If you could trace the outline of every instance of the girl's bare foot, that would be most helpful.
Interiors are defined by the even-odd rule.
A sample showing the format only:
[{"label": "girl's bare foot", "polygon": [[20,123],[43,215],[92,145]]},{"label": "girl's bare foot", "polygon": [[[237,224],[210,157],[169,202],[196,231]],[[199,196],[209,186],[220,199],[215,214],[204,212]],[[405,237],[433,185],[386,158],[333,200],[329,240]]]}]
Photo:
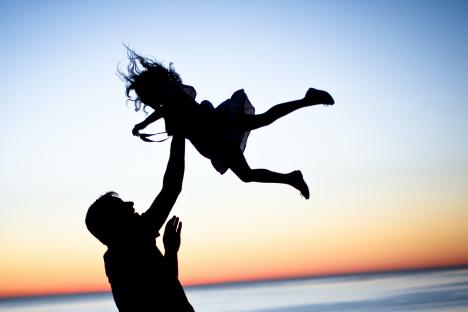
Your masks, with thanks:
[{"label": "girl's bare foot", "polygon": [[306,101],[312,105],[322,104],[327,105],[332,105],[334,104],[334,100],[331,95],[327,92],[325,91],[312,88],[310,88],[306,93],[304,100]]},{"label": "girl's bare foot", "polygon": [[292,178],[292,183],[291,185],[295,188],[299,190],[301,194],[304,198],[309,199],[310,195],[309,193],[309,189],[305,181],[304,180],[301,172],[297,170],[290,173],[290,174]]}]

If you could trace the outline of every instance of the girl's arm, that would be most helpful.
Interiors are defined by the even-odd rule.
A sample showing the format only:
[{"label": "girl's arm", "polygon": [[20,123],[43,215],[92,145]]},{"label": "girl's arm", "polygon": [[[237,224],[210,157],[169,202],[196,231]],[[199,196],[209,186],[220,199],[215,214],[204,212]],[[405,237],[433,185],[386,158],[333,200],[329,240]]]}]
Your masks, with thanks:
[{"label": "girl's arm", "polygon": [[163,117],[161,111],[157,110],[156,110],[144,120],[142,122],[135,125],[132,131],[132,134],[135,136],[139,136],[139,131],[145,128],[150,124],[154,122]]}]

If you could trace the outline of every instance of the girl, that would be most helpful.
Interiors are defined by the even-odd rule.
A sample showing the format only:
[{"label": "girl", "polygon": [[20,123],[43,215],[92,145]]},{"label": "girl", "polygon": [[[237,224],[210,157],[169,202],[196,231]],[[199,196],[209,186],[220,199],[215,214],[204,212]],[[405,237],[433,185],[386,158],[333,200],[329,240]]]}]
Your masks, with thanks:
[{"label": "girl", "polygon": [[[174,69],[171,63],[167,68],[157,61],[140,56],[131,49],[127,48],[128,56],[130,62],[127,68],[128,74],[118,72],[126,83],[126,93],[128,100],[134,102],[136,112],[147,105],[155,111],[143,121],[134,126],[132,133],[145,141],[152,141],[147,138],[152,134],[144,134],[139,132],[151,123],[164,118],[167,135],[179,133],[188,139],[201,154],[211,160],[213,166],[219,173],[224,174],[229,168],[244,182],[280,183],[289,185],[299,190],[302,196],[309,199],[309,190],[300,171],[293,171],[289,173],[279,173],[264,169],[251,169],[243,154],[250,131],[270,124],[276,120],[300,108],[319,104],[333,105],[334,101],[328,92],[310,88],[302,99],[276,105],[263,114],[256,115],[254,108],[242,89],[237,91],[228,99],[215,108],[209,101],[203,101],[199,104],[195,101],[196,93],[195,88],[183,84],[180,76]],[[135,96],[131,96],[130,92],[134,92]]]}]

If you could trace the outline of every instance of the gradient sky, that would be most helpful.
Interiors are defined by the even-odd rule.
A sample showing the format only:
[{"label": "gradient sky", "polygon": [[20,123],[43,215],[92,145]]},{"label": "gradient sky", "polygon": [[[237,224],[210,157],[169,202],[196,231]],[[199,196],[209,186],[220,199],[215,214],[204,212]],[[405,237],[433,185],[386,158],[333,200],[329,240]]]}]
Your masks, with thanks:
[{"label": "gradient sky", "polygon": [[146,117],[125,104],[124,85],[116,75],[117,64],[126,65],[125,43],[142,54],[173,63],[185,82],[198,90],[197,100],[209,99],[216,105],[243,87],[259,113],[277,103],[300,98],[310,86],[330,91],[337,105],[304,109],[251,134],[245,153],[250,165],[285,172],[301,168],[311,190],[311,200],[305,201],[295,190],[281,185],[243,184],[230,171],[222,177],[187,143],[184,189],[173,211],[184,221],[180,259],[181,280],[185,284],[400,268],[468,264],[468,3],[464,1],[218,1],[0,1],[0,58],[2,62],[0,122],[0,296],[109,289],[101,256],[106,249],[85,230],[84,217],[88,207],[99,195],[115,189],[124,200],[134,200],[137,211],[144,212],[160,189],[171,143],[147,144],[131,136],[132,125]]}]

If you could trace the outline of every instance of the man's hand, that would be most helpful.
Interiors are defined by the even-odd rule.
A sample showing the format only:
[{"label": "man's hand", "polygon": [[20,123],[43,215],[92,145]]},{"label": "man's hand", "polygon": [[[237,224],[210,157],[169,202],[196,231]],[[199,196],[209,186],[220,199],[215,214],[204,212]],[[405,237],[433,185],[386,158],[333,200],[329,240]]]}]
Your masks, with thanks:
[{"label": "man's hand", "polygon": [[165,228],[165,233],[164,231],[163,241],[166,254],[169,253],[176,254],[179,249],[181,241],[181,236],[182,222],[180,222],[178,217],[174,216],[167,222]]}]

